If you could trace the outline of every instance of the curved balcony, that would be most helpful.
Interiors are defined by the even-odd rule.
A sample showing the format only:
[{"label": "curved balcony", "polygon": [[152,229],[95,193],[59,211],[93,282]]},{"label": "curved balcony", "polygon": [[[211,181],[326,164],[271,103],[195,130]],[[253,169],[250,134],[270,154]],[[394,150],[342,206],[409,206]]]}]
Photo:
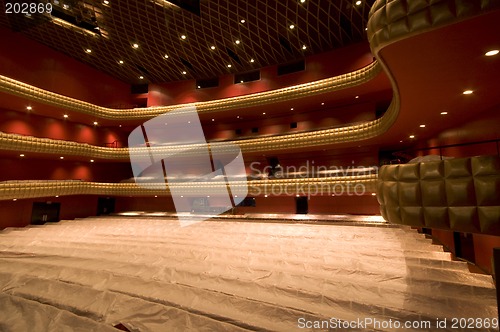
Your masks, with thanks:
[{"label": "curved balcony", "polygon": [[[171,183],[167,186],[163,183],[148,183],[148,188],[142,187],[135,183],[108,183],[86,182],[75,180],[25,180],[21,181],[8,181],[0,182],[0,200],[20,199],[74,195],[98,195],[121,196],[170,196],[169,187],[174,187],[185,192],[187,196],[200,197],[207,195],[217,195],[219,189],[221,195],[227,195],[226,182],[216,181]],[[278,193],[291,196],[300,195],[304,196],[327,195],[338,193],[341,187],[342,193],[354,195],[368,194],[376,190],[377,174],[308,178],[255,180],[249,181],[231,181],[231,187],[247,186],[249,195],[255,196],[262,195],[274,195]]]}]

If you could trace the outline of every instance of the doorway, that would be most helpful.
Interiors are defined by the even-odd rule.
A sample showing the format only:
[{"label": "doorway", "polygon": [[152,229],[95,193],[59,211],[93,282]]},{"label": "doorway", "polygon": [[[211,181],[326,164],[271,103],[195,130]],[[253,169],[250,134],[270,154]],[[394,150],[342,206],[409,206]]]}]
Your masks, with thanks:
[{"label": "doorway", "polygon": [[475,254],[473,238],[472,234],[466,233],[454,232],[455,255],[460,258],[462,258],[470,262],[475,263]]},{"label": "doorway", "polygon": [[59,220],[60,207],[60,203],[48,202],[34,202],[32,207],[31,224],[34,225],[42,225],[48,222],[58,222]]},{"label": "doorway", "polygon": [[308,212],[308,197],[296,197],[296,214],[307,214]]},{"label": "doorway", "polygon": [[100,215],[105,215],[116,212],[115,211],[115,198],[109,197],[99,197],[98,200],[97,213],[98,217]]}]

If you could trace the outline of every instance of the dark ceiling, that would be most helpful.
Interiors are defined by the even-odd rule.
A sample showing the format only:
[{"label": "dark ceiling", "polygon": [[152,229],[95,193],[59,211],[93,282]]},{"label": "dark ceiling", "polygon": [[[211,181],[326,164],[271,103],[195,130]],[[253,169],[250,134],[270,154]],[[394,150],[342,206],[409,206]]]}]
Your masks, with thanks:
[{"label": "dark ceiling", "polygon": [[[281,64],[364,40],[366,36],[365,29],[369,10],[374,0],[286,0],[245,1],[241,0],[146,0],[142,1],[122,0],[79,1],[75,0],[49,0],[53,7],[52,14],[6,14],[4,10],[0,15],[0,24],[88,64],[121,80],[132,84],[169,82],[185,79],[200,79],[216,77],[224,74],[247,72],[271,65]],[[12,1],[1,0],[5,4]]]}]

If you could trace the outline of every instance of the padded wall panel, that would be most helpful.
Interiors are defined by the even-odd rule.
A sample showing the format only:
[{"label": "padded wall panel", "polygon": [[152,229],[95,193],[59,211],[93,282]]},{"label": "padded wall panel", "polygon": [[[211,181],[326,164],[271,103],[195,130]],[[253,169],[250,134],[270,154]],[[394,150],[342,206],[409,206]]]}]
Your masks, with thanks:
[{"label": "padded wall panel", "polygon": [[496,0],[469,1],[453,0],[435,0],[431,1],[421,0],[377,0],[372,7],[370,11],[368,25],[368,36],[374,55],[380,49],[389,44],[400,39],[404,38],[462,20],[482,13],[489,10],[493,10],[500,7],[500,1]]},{"label": "padded wall panel", "polygon": [[401,165],[391,165],[381,167],[377,186],[378,197],[383,217],[390,222],[420,227],[426,227],[473,233],[482,233],[496,235],[500,235],[500,156],[481,156],[469,158],[461,158]]}]

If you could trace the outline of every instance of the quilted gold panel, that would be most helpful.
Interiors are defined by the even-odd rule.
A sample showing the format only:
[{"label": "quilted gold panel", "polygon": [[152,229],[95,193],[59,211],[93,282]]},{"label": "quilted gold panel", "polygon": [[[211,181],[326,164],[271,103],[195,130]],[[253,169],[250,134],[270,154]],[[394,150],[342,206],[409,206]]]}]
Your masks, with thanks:
[{"label": "quilted gold panel", "polygon": [[500,156],[481,156],[477,157],[452,159],[411,164],[381,166],[377,188],[378,200],[381,206],[382,216],[389,222],[414,226],[453,230],[454,231],[500,235]]},{"label": "quilted gold panel", "polygon": [[376,51],[387,45],[400,39],[409,37],[416,34],[480,14],[480,13],[500,7],[500,1],[496,0],[435,0],[431,1],[427,0],[377,0],[372,7],[369,14],[368,29],[368,37],[372,50]]}]

